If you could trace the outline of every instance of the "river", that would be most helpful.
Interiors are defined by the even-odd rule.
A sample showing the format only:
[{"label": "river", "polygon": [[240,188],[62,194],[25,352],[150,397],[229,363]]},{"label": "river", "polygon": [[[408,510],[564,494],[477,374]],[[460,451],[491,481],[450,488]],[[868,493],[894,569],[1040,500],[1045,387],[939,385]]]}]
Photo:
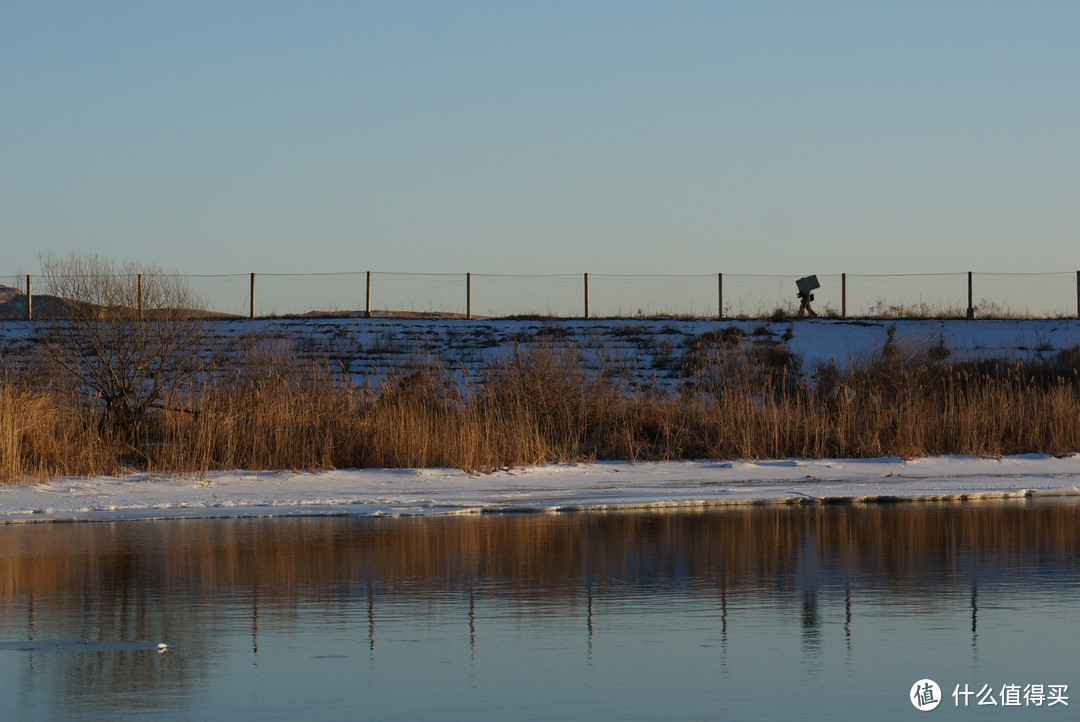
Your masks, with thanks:
[{"label": "river", "polygon": [[1080,501],[1064,499],[751,506],[697,511],[435,515],[417,517],[188,519],[0,525],[0,692],[7,719],[464,719],[752,719],[907,718],[936,697],[938,714],[976,718],[1055,719],[1075,717],[1080,677],[1074,654],[1080,643],[1076,601],[1080,587]]}]

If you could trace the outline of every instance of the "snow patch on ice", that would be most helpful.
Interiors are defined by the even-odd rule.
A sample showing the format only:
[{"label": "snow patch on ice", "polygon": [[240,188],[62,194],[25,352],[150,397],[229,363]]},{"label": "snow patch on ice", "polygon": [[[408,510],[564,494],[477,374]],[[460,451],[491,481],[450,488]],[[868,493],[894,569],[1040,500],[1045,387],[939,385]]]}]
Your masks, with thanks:
[{"label": "snow patch on ice", "polygon": [[910,459],[795,459],[752,461],[603,462],[508,469],[478,476],[451,469],[336,470],[319,473],[273,472],[215,472],[203,478],[178,476],[156,477],[145,475],[57,479],[50,484],[0,487],[0,522],[94,519],[332,514],[358,516],[593,509],[664,508],[757,503],[803,503],[894,499],[1005,498],[1036,496],[1080,496],[1080,454],[1060,458],[1029,454],[996,459],[956,456]]}]

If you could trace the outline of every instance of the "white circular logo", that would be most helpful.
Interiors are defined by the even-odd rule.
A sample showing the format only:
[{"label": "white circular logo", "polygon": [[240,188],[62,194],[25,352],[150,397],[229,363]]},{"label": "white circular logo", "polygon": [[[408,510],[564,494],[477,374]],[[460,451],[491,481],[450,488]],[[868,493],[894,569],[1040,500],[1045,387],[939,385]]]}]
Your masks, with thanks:
[{"label": "white circular logo", "polygon": [[929,711],[934,709],[941,703],[941,691],[939,685],[931,679],[921,679],[914,684],[911,689],[909,698],[914,706],[921,711]]}]

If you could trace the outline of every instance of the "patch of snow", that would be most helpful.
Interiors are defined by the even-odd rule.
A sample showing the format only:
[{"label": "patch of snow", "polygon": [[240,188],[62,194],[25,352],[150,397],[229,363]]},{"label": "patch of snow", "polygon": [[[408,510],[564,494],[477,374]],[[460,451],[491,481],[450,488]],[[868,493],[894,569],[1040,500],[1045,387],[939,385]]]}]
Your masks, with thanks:
[{"label": "patch of snow", "polygon": [[1027,454],[997,459],[951,456],[905,460],[896,458],[807,460],[801,459],[723,463],[708,461],[638,463],[616,462],[530,467],[477,476],[450,469],[398,470],[336,470],[317,473],[277,472],[220,472],[204,478],[134,474],[126,476],[59,479],[50,484],[0,487],[0,522],[240,516],[313,515],[369,516],[456,513],[694,507],[757,503],[801,503],[838,500],[1010,498],[1040,496],[1080,496],[1080,454],[1059,458]]}]

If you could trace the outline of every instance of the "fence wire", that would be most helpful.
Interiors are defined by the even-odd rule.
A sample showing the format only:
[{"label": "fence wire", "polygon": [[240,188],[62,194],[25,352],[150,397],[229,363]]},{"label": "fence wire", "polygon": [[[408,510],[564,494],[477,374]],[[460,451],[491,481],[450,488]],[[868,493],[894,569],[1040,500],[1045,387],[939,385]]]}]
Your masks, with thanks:
[{"label": "fence wire", "polygon": [[582,317],[584,311],[583,276],[578,274],[564,275],[505,275],[471,274],[472,314],[486,317],[527,316]]},{"label": "fence wire", "polygon": [[973,301],[977,317],[1080,317],[1080,280],[1076,273],[1062,272],[1041,274],[976,274],[973,283]]},{"label": "fence wire", "polygon": [[719,278],[717,274],[694,276],[622,276],[598,274],[589,274],[590,315],[605,317],[656,316],[678,316],[717,317],[719,308]]},{"label": "fence wire", "polygon": [[0,276],[0,286],[15,290],[21,293],[25,293],[26,275],[20,276]]},{"label": "fence wire", "polygon": [[847,275],[847,316],[865,317],[965,317],[968,304],[967,287],[968,274],[964,273],[950,274],[890,275]]},{"label": "fence wire", "polygon": [[372,310],[385,313],[409,313],[427,315],[463,315],[466,311],[466,274],[387,273],[372,273]]},{"label": "fence wire", "polygon": [[263,317],[313,314],[352,315],[365,311],[366,285],[366,273],[328,273],[324,274],[257,274],[255,282],[255,315]]},{"label": "fence wire", "polygon": [[[798,276],[776,275],[745,275],[723,274],[724,317],[747,318],[760,318],[781,315],[795,315],[801,301],[796,297]],[[811,308],[820,315],[840,315],[842,291],[839,276],[817,274],[821,287],[813,291],[814,298]]]},{"label": "fence wire", "polygon": [[[579,274],[531,275],[395,273],[365,271],[315,274],[238,274],[170,276],[187,284],[198,310],[226,316],[259,317],[300,315],[379,316],[410,315],[490,318],[524,316],[575,318],[678,316],[700,318],[771,318],[795,316],[799,305],[795,275],[709,274],[687,275],[635,275]],[[820,317],[921,318],[1031,318],[1080,317],[1080,273],[1068,271],[1036,274],[982,273],[909,274],[901,275],[819,274],[812,307]],[[33,297],[41,296],[50,286],[47,278],[0,275],[0,318],[24,318],[30,305],[44,314],[59,306],[47,303],[27,304],[25,296],[29,279]]]},{"label": "fence wire", "polygon": [[218,314],[241,316],[249,316],[250,306],[250,274],[232,274],[228,275],[195,275],[187,277],[193,297],[203,310]]}]

